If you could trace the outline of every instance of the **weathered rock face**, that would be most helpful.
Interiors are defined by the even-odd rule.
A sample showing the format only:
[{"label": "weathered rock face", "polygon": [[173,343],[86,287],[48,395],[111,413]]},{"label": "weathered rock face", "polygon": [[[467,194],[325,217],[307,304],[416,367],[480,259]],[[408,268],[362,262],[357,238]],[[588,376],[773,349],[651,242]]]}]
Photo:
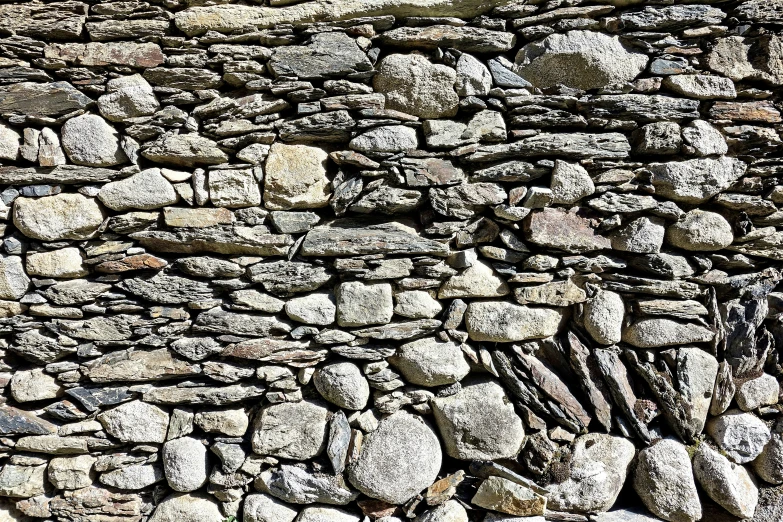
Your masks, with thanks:
[{"label": "weathered rock face", "polygon": [[728,459],[706,444],[701,444],[694,457],[693,464],[694,473],[700,484],[712,499],[732,514],[741,518],[749,518],[753,516],[758,500],[758,491],[753,479],[747,470],[740,465],[731,463]]},{"label": "weathered rock face", "polygon": [[470,366],[464,356],[461,348],[454,342],[440,342],[433,338],[423,338],[401,345],[394,357],[389,360],[402,374],[408,382],[422,386],[440,386],[458,382],[470,372]]},{"label": "weathered rock face", "polygon": [[66,193],[37,199],[29,198],[19,198],[14,202],[13,213],[14,224],[22,234],[28,237],[45,241],[55,241],[67,239],[86,239],[96,232],[103,222],[104,215],[100,206],[94,199],[77,194]]},{"label": "weathered rock face", "polygon": [[628,439],[596,433],[580,436],[573,444],[568,480],[549,486],[548,504],[551,508],[568,512],[587,513],[608,511],[614,504],[624,484],[629,467],[635,455],[635,449]]},{"label": "weathered rock face", "polygon": [[478,381],[466,384],[457,394],[447,397],[434,399],[432,407],[448,456],[463,460],[490,460],[515,457],[520,449],[525,435],[521,419],[517,416],[502,387],[493,381]]},{"label": "weathered rock face", "polygon": [[252,443],[254,452],[263,455],[268,455],[297,460],[306,460],[319,454],[325,449],[326,425],[329,415],[328,409],[321,403],[304,401],[299,403],[287,403],[268,406],[259,413],[254,422]]},{"label": "weathered rock face", "polygon": [[670,522],[691,522],[702,519],[702,510],[695,484],[689,456],[685,446],[674,440],[665,439],[652,446],[640,451],[633,481],[634,489],[652,513]]},{"label": "weathered rock face", "polygon": [[720,214],[695,209],[687,213],[683,220],[671,226],[667,231],[666,239],[673,246],[690,251],[710,251],[719,250],[732,244],[734,238],[731,226]]},{"label": "weathered rock face", "polygon": [[274,210],[284,210],[314,208],[325,207],[329,200],[330,193],[329,188],[330,182],[326,175],[325,165],[327,158],[326,152],[319,148],[302,145],[289,145],[276,143],[271,148],[265,164],[264,195],[264,203],[266,208]]},{"label": "weathered rock face", "polygon": [[385,522],[620,521],[783,520],[783,455],[781,405],[783,326],[783,114],[782,0],[709,1],[325,0],[110,2],[11,0],[0,4],[0,296],[0,520],[70,522]]},{"label": "weathered rock face", "polygon": [[456,80],[456,72],[449,67],[433,64],[423,56],[394,54],[383,59],[378,67],[378,72],[374,78],[373,85],[376,91],[384,94],[386,101],[386,108],[402,111],[423,118],[431,118],[450,117],[456,115],[459,98],[454,90],[454,84]]},{"label": "weathered rock face", "polygon": [[655,164],[650,166],[652,184],[655,188],[656,194],[679,203],[689,203],[693,204],[702,203],[723,190],[742,176],[745,171],[746,165],[738,159],[725,156],[717,159],[710,158]]},{"label": "weathered rock face", "polygon": [[648,59],[645,55],[629,51],[622,45],[617,37],[611,37],[602,33],[590,31],[570,31],[565,34],[553,34],[540,41],[526,45],[517,53],[515,72],[540,89],[560,84],[573,88],[587,90],[630,81],[637,77],[646,66]]},{"label": "weathered rock face", "polygon": [[158,506],[150,519],[150,522],[220,522],[223,518],[217,504],[212,500],[204,496],[187,494],[175,494],[163,500]]},{"label": "weathered rock face", "polygon": [[470,338],[475,341],[508,342],[545,338],[555,334],[563,317],[563,311],[556,309],[523,306],[499,301],[472,302],[468,307],[465,319]]},{"label": "weathered rock face", "polygon": [[403,503],[434,482],[443,461],[437,435],[420,418],[403,412],[398,412],[380,422],[377,428],[369,434],[363,443],[358,456],[348,469],[348,477],[352,485],[369,497],[395,504]]}]

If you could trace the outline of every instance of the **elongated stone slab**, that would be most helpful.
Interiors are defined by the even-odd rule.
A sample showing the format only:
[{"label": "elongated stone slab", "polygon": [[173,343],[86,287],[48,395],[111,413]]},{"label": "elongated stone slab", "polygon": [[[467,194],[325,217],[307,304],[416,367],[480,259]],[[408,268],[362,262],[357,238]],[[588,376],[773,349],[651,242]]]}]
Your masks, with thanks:
[{"label": "elongated stone slab", "polygon": [[35,2],[11,3],[0,5],[0,26],[6,31],[10,30],[19,35],[47,39],[62,39],[79,38],[87,15],[88,5],[81,2],[69,2],[44,3]]},{"label": "elongated stone slab", "polygon": [[72,111],[86,108],[93,100],[78,90],[69,83],[64,81],[45,83],[46,84],[27,82],[18,83],[7,87],[0,88],[0,112],[17,112],[25,115],[46,116],[57,116],[66,114]]},{"label": "elongated stone slab", "polygon": [[45,435],[57,433],[57,427],[44,419],[39,418],[31,412],[18,409],[7,405],[0,406],[0,434],[5,435]]},{"label": "elongated stone slab", "polygon": [[467,161],[478,162],[484,162],[523,157],[556,156],[575,159],[594,158],[624,158],[628,156],[631,149],[629,142],[623,134],[617,133],[591,134],[587,133],[543,133],[514,142],[480,147],[473,153],[466,157]]},{"label": "elongated stone slab", "polygon": [[327,20],[338,21],[367,16],[390,15],[397,17],[423,16],[428,17],[444,16],[449,17],[472,18],[488,11],[497,6],[509,4],[511,0],[377,0],[370,2],[363,0],[344,0],[337,2],[326,0],[319,0],[290,6],[280,7],[269,7],[237,5],[221,5],[202,7],[193,7],[175,14],[175,23],[178,28],[190,36],[202,34],[210,30],[227,33],[231,33],[250,28],[268,28],[283,24],[303,24]]},{"label": "elongated stone slab", "polygon": [[105,168],[88,167],[75,165],[61,165],[54,167],[35,167],[21,168],[13,166],[0,167],[0,185],[18,185],[54,183],[61,184],[92,183],[106,182],[126,176],[119,171]]},{"label": "elongated stone slab", "polygon": [[337,219],[325,225],[316,227],[308,233],[302,245],[302,255],[307,256],[345,256],[386,253],[403,254],[423,254],[445,256],[449,254],[449,246],[434,240],[423,238],[409,225],[399,221],[369,223],[365,220],[357,219]]},{"label": "elongated stone slab", "polygon": [[580,99],[577,104],[578,110],[593,117],[632,119],[638,121],[654,121],[692,119],[699,119],[699,101],[695,100],[656,95],[628,94],[620,95],[603,95]]},{"label": "elongated stone slab", "polygon": [[91,42],[86,44],[71,43],[65,44],[50,44],[44,50],[44,57],[64,60],[78,65],[89,66],[124,65],[135,67],[154,67],[163,63],[165,58],[159,45],[151,43],[137,43],[127,42],[105,43]]},{"label": "elongated stone slab", "polygon": [[419,48],[432,49],[440,47],[447,47],[469,52],[505,52],[513,48],[517,40],[513,33],[466,26],[460,27],[445,25],[434,25],[425,27],[401,27],[384,33],[380,39],[381,43],[389,45],[410,48]]},{"label": "elongated stone slab", "polygon": [[225,254],[275,256],[285,255],[293,242],[292,236],[285,234],[274,234],[248,227],[235,227],[226,229],[218,228],[180,230],[176,232],[158,231],[145,231],[131,234],[132,238],[139,240],[142,246],[158,252],[187,253],[211,252]]},{"label": "elongated stone slab", "polygon": [[168,386],[154,387],[144,392],[143,401],[155,404],[176,404],[211,405],[215,406],[231,404],[250,399],[261,398],[266,389],[262,384],[239,384],[227,386],[210,386],[188,387]]},{"label": "elongated stone slab", "polygon": [[151,351],[128,351],[112,352],[90,362],[84,366],[83,372],[92,382],[141,381],[155,381],[163,379],[194,375],[201,372],[200,365],[172,357],[172,353],[165,348]]}]

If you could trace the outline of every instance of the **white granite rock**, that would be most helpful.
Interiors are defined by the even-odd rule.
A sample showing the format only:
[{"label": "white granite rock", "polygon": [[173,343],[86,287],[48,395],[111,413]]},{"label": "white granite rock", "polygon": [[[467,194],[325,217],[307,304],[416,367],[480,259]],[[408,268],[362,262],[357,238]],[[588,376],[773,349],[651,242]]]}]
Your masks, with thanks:
[{"label": "white granite rock", "polygon": [[117,165],[127,162],[127,157],[120,146],[117,131],[100,116],[92,114],[85,114],[66,121],[61,130],[61,143],[69,159],[76,164],[97,167],[105,167]]},{"label": "white granite rock", "polygon": [[394,504],[402,504],[432,484],[435,480],[441,467],[442,459],[440,444],[437,436],[420,417],[400,411],[380,421],[377,428],[366,436],[356,459],[348,466],[348,479],[355,488],[370,497]]},{"label": "white granite rock", "polygon": [[102,187],[97,198],[107,207],[116,211],[122,211],[132,209],[150,210],[174,204],[180,199],[172,184],[161,174],[160,169],[153,168],[142,171],[128,178],[118,181],[108,183]]},{"label": "white granite rock", "polygon": [[189,492],[197,490],[206,483],[209,471],[207,453],[207,449],[202,442],[191,437],[182,437],[168,441],[163,445],[162,454],[163,469],[169,486],[177,492]]},{"label": "white granite rock", "polygon": [[386,99],[386,108],[400,111],[423,118],[453,117],[457,111],[459,98],[454,89],[457,73],[451,68],[443,65],[433,64],[424,56],[413,54],[391,54],[382,59],[377,68],[377,73],[373,78],[373,86],[376,92],[383,93]]},{"label": "white granite rock", "polygon": [[492,460],[504,458],[515,458],[521,448],[525,434],[521,419],[515,412],[514,408],[503,388],[497,382],[486,379],[478,379],[464,383],[460,391],[453,395],[435,398],[431,404],[447,455],[462,460]]},{"label": "white granite rock", "polygon": [[349,362],[333,362],[320,367],[313,373],[313,382],[316,388],[323,398],[343,409],[350,410],[361,410],[365,408],[370,396],[370,389],[367,381],[358,366]]}]

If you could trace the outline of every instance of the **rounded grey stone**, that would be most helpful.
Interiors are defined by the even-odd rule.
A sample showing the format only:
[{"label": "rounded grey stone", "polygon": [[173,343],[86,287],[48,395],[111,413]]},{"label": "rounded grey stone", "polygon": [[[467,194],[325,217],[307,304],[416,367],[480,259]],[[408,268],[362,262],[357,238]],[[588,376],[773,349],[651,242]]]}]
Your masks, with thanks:
[{"label": "rounded grey stone", "polygon": [[702,510],[687,449],[683,444],[672,439],[663,439],[639,452],[633,482],[633,487],[647,508],[654,514],[669,522],[696,522],[702,518]]},{"label": "rounded grey stone", "polygon": [[690,251],[713,251],[720,250],[730,245],[734,240],[731,226],[725,218],[717,213],[695,209],[688,212],[682,220],[669,227],[666,232],[667,242],[673,246]]},{"label": "rounded grey stone", "polygon": [[162,454],[163,466],[166,479],[171,488],[179,492],[188,492],[197,490],[206,483],[208,476],[208,466],[207,449],[201,441],[190,437],[183,437],[166,442],[163,446]]},{"label": "rounded grey stone", "polygon": [[538,88],[545,88],[560,84],[574,88],[586,90],[600,88],[613,84],[624,83],[632,80],[642,72],[647,64],[648,58],[640,53],[629,52],[620,42],[618,36],[610,36],[600,32],[573,30],[563,34],[553,34],[543,39],[526,45],[517,53],[515,72]]},{"label": "rounded grey stone", "polygon": [[389,360],[402,374],[407,381],[413,384],[423,386],[438,386],[450,384],[459,381],[469,373],[470,367],[459,345],[452,342],[443,342],[431,337],[427,337],[401,345],[394,356]]},{"label": "rounded grey stone", "polygon": [[363,443],[358,456],[348,468],[348,478],[352,485],[361,492],[370,497],[394,504],[402,504],[433,483],[437,477],[441,467],[442,457],[440,444],[435,433],[420,417],[400,411],[380,421],[377,429],[368,434]]},{"label": "rounded grey stone", "polygon": [[97,167],[104,167],[118,165],[127,161],[126,157],[120,146],[117,131],[100,116],[92,114],[85,114],[66,121],[61,130],[61,143],[63,148],[71,161],[76,164]]},{"label": "rounded grey stone", "polygon": [[477,379],[463,385],[462,389],[454,395],[435,398],[432,402],[432,408],[447,454],[452,457],[462,460],[492,460],[504,458],[514,458],[520,451],[525,435],[523,425],[503,387],[496,382],[488,379]]},{"label": "rounded grey stone", "polygon": [[370,396],[369,385],[358,366],[349,362],[335,362],[323,366],[314,371],[313,381],[316,388],[322,397],[341,408],[351,410],[360,410],[365,407]]},{"label": "rounded grey stone", "polygon": [[608,345],[615,344],[621,340],[622,326],[625,313],[625,306],[622,297],[618,294],[610,291],[598,290],[595,295],[584,304],[584,325],[586,330],[595,341],[601,344]]}]

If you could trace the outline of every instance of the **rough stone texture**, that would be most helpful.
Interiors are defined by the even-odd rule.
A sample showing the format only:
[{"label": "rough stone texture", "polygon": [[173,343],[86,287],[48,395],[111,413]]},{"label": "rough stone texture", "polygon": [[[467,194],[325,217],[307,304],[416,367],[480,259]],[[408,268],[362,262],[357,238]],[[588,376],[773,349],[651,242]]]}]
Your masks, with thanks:
[{"label": "rough stone texture", "polygon": [[754,460],[764,449],[771,437],[770,430],[763,422],[753,415],[732,408],[719,416],[712,419],[707,423],[706,430],[724,452],[736,463],[743,464]]},{"label": "rough stone texture", "polygon": [[208,472],[207,449],[199,440],[188,437],[183,437],[168,441],[164,444],[162,452],[163,468],[167,482],[172,489],[179,492],[189,492],[197,490],[206,483]]},{"label": "rough stone texture", "polygon": [[482,301],[471,303],[468,307],[465,319],[470,338],[475,341],[510,342],[544,338],[555,334],[563,317],[561,310],[548,308],[522,306],[500,301]]},{"label": "rough stone texture", "polygon": [[164,443],[168,426],[169,415],[159,407],[138,401],[133,401],[124,404],[100,414],[97,418],[107,432],[121,441],[142,443],[146,442],[155,443]]},{"label": "rough stone texture", "polygon": [[705,444],[701,444],[695,454],[693,461],[693,468],[695,477],[710,497],[732,514],[741,518],[749,518],[753,516],[758,500],[758,490],[749,472],[741,465],[730,462],[727,458]]},{"label": "rough stone texture", "polygon": [[59,278],[78,278],[89,274],[89,272],[83,265],[83,258],[79,248],[68,247],[62,249],[46,252],[31,253],[27,255],[26,264],[26,270],[29,275],[36,276]]},{"label": "rough stone texture", "polygon": [[326,428],[329,412],[325,405],[315,402],[303,401],[298,403],[286,403],[267,406],[257,415],[253,427],[252,445],[254,453],[298,460],[305,460],[320,454],[325,449]]},{"label": "rough stone texture", "polygon": [[711,251],[720,250],[730,245],[734,239],[733,232],[730,224],[719,214],[696,209],[687,213],[682,220],[669,227],[666,232],[666,240],[673,246],[690,251]]},{"label": "rough stone texture", "polygon": [[752,522],[779,522],[783,515],[780,402],[783,289],[782,37],[780,0],[709,1],[323,0],[108,2],[10,0],[0,5],[0,389],[0,519],[64,522],[225,522],[443,521],[554,520],[582,522],[657,521],[633,492],[632,445],[645,461],[663,440],[680,440],[701,465],[702,519],[729,522],[750,514],[753,475],[759,495]]},{"label": "rough stone texture", "polygon": [[366,406],[370,393],[369,385],[358,367],[351,363],[343,362],[341,363],[331,363],[317,369],[313,376],[313,381],[317,390],[325,399],[343,409],[352,410],[362,410]]},{"label": "rough stone texture", "polygon": [[559,84],[574,88],[587,90],[604,87],[613,84],[627,82],[636,78],[645,67],[648,59],[642,54],[628,51],[617,38],[599,32],[574,30],[563,34],[553,34],[540,41],[526,45],[517,53],[515,72],[538,88],[544,88]]},{"label": "rough stone texture", "polygon": [[389,360],[402,374],[408,382],[422,386],[440,386],[454,383],[459,381],[469,373],[470,367],[459,345],[452,342],[440,342],[433,338],[429,337],[420,339],[401,345],[394,357]]},{"label": "rough stone texture", "polygon": [[524,431],[521,419],[517,416],[502,387],[494,381],[481,380],[465,384],[457,394],[448,397],[436,398],[432,404],[435,419],[444,442],[445,450],[449,456],[463,460],[490,460],[515,457],[520,450],[524,437]]},{"label": "rough stone texture", "polygon": [[276,143],[271,148],[265,164],[264,195],[264,205],[270,210],[285,210],[323,207],[327,204],[330,194],[330,182],[326,175],[325,165],[327,157],[326,152],[320,148],[303,145],[289,145]]},{"label": "rough stone texture", "polygon": [[151,85],[139,74],[108,80],[106,87],[106,93],[98,98],[97,104],[102,116],[113,122],[121,122],[125,119],[151,115],[159,109],[160,105]]},{"label": "rough stone texture", "polygon": [[686,160],[688,161],[653,164],[649,167],[652,173],[652,183],[659,195],[677,202],[695,204],[701,203],[725,189],[744,174],[746,165],[738,159],[724,156],[716,159],[712,158]]},{"label": "rough stone texture", "polygon": [[392,294],[390,285],[386,283],[376,283],[368,284],[357,282],[347,282],[339,285],[336,292],[337,312],[337,323],[341,326],[363,326],[388,323],[391,319],[393,312]]},{"label": "rough stone texture", "polygon": [[19,198],[14,201],[13,214],[14,225],[18,228],[21,233],[28,237],[45,241],[56,241],[66,239],[86,239],[96,232],[103,222],[104,215],[101,208],[95,199],[72,193],[67,193],[37,199],[31,198]]},{"label": "rough stone texture", "polygon": [[622,297],[616,293],[608,291],[598,291],[595,296],[585,302],[584,309],[584,324],[587,331],[596,342],[607,345],[615,344],[621,340],[623,319],[625,314],[625,308]]},{"label": "rough stone texture", "polygon": [[614,504],[624,484],[631,462],[635,455],[635,449],[630,441],[624,438],[598,433],[590,433],[577,438],[572,448],[568,479],[563,482],[549,485],[548,506],[553,509],[570,512],[585,513],[601,512],[609,510]]},{"label": "rough stone texture", "polygon": [[374,89],[378,92],[383,93],[386,99],[386,108],[402,111],[423,118],[453,117],[456,113],[459,98],[454,90],[454,84],[456,80],[456,72],[452,69],[441,65],[433,64],[423,56],[415,55],[392,54],[383,59],[378,67],[378,72],[373,80]]},{"label": "rough stone texture", "polygon": [[103,186],[97,198],[107,207],[117,211],[133,209],[149,210],[159,208],[176,203],[180,198],[171,183],[162,175],[159,169],[154,168],[145,170],[126,179],[109,183]]},{"label": "rough stone texture", "polygon": [[531,517],[543,514],[547,503],[546,498],[524,486],[501,477],[490,477],[482,482],[473,498],[471,499],[471,503],[480,507],[503,513],[525,517]]},{"label": "rough stone texture", "polygon": [[175,494],[166,498],[159,504],[150,518],[150,522],[222,522],[223,518],[217,504],[206,496],[186,494]]},{"label": "rough stone texture", "polygon": [[773,484],[783,484],[783,437],[779,431],[773,433],[769,441],[756,459],[752,463],[753,470],[763,481]]},{"label": "rough stone texture", "polygon": [[682,323],[668,318],[652,318],[639,321],[623,329],[622,340],[638,348],[652,348],[670,346],[697,342],[708,342],[714,338],[714,332],[708,328],[694,323]]},{"label": "rough stone texture", "polygon": [[648,509],[654,514],[670,522],[692,522],[702,519],[702,509],[696,488],[689,455],[684,445],[672,439],[664,439],[653,445],[640,451],[633,479],[633,487]]},{"label": "rough stone texture", "polygon": [[98,167],[114,166],[126,162],[126,157],[119,144],[116,130],[99,115],[87,114],[68,120],[63,126],[61,132],[61,143],[69,159],[75,164]]},{"label": "rough stone texture", "polygon": [[367,496],[395,504],[403,503],[434,482],[441,466],[442,459],[440,443],[436,434],[420,419],[408,413],[398,412],[382,420],[376,429],[367,436],[361,447],[357,458],[348,468],[348,477],[352,485]]}]

